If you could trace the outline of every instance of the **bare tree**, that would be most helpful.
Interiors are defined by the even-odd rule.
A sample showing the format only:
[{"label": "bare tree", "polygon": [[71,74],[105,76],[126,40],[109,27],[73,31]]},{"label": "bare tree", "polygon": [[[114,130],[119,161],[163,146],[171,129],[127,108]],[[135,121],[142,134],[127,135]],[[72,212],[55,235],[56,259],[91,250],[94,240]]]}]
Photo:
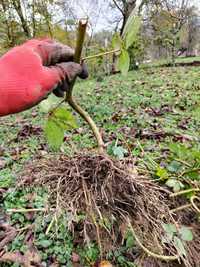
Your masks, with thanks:
[{"label": "bare tree", "polygon": [[198,45],[199,47],[199,39],[200,29],[199,31],[200,23],[200,18],[197,11],[196,7],[191,7],[188,11],[188,16],[187,21],[181,31],[180,38],[181,38],[180,43],[179,55],[185,53],[186,56],[192,56],[196,55],[196,49]]},{"label": "bare tree", "polygon": [[154,38],[159,46],[166,46],[170,47],[171,51],[171,55],[173,66],[175,63],[175,59],[177,50],[177,46],[179,41],[179,33],[186,23],[188,19],[190,2],[189,0],[145,0],[142,2],[141,9],[145,7],[146,14],[146,19],[150,25]]}]

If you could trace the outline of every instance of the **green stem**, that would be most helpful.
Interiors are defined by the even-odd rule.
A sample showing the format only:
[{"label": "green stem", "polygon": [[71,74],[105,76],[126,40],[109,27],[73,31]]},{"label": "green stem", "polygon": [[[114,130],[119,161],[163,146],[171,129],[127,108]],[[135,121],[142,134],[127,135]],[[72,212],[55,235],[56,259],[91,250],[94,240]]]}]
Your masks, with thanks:
[{"label": "green stem", "polygon": [[37,212],[45,212],[48,210],[44,208],[35,208],[25,209],[21,208],[23,209],[8,209],[7,212],[12,213],[22,213]]},{"label": "green stem", "polygon": [[121,51],[121,49],[114,49],[116,50],[112,50],[104,52],[94,55],[89,56],[82,58],[83,61],[93,59],[95,58],[104,56],[116,53]]},{"label": "green stem", "polygon": [[189,189],[181,191],[174,193],[171,194],[170,197],[175,197],[190,193],[195,192],[200,192],[200,189],[198,188],[191,188],[193,189]]},{"label": "green stem", "polygon": [[200,202],[200,198],[196,196],[192,196],[190,199],[190,201],[194,209],[199,213],[200,213],[200,209],[198,207],[195,203],[194,201],[197,200]]},{"label": "green stem", "polygon": [[176,208],[172,209],[168,212],[170,212],[170,214],[178,212],[192,207],[192,204],[185,204],[187,205],[180,206]]},{"label": "green stem", "polygon": [[[66,102],[68,102],[71,107],[86,121],[92,130],[95,137],[97,141],[98,145],[99,152],[102,153],[104,152],[104,143],[98,128],[97,127],[95,123],[86,111],[79,106],[79,105],[73,97],[73,89],[76,79],[71,83],[71,84],[69,89],[66,94]],[[76,46],[74,59],[76,63],[80,63],[81,59],[81,55],[83,47],[86,31],[88,21],[86,20],[80,20],[79,23],[78,31],[77,36],[77,41]]]}]

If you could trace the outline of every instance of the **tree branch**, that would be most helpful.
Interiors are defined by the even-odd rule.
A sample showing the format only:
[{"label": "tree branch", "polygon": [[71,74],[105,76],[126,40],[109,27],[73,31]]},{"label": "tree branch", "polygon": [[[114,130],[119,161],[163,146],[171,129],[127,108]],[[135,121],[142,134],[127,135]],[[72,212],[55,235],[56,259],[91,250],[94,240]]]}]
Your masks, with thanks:
[{"label": "tree branch", "polygon": [[113,0],[114,3],[117,8],[122,14],[124,17],[125,13],[123,10],[118,4],[116,0]]}]

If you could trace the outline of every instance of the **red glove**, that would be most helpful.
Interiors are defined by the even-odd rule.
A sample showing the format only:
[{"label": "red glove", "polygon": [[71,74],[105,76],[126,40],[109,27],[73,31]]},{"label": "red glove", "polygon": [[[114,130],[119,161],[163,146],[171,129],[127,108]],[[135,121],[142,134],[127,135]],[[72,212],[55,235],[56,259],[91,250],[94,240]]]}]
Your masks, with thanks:
[{"label": "red glove", "polygon": [[38,40],[34,39],[12,49],[0,58],[0,116],[16,113],[27,109],[35,105],[48,96],[52,91],[58,96],[63,96],[65,91],[68,89],[70,83],[77,75],[82,78],[87,78],[88,76],[87,70],[82,66],[73,62],[73,57],[74,51],[69,47],[51,40]]}]

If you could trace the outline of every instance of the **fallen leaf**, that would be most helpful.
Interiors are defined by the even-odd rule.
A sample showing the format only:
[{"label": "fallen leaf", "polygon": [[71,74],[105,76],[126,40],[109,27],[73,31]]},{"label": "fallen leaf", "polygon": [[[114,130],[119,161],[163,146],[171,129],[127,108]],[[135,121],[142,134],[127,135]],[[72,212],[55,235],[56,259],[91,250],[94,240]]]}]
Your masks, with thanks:
[{"label": "fallen leaf", "polygon": [[4,168],[5,168],[6,164],[7,163],[5,159],[0,159],[0,170]]},{"label": "fallen leaf", "polygon": [[0,237],[0,250],[4,248],[6,245],[12,241],[13,241],[17,234],[17,232],[15,228],[6,223],[1,223],[0,226],[0,230],[4,231],[3,232],[3,233]]},{"label": "fallen leaf", "polygon": [[42,133],[42,129],[41,127],[37,127],[30,124],[25,124],[22,128],[18,133],[17,138],[16,137],[17,141],[18,141],[22,139],[27,138],[33,135],[38,136]]},{"label": "fallen leaf", "polygon": [[113,265],[108,261],[102,261],[100,262],[98,267],[113,267]]},{"label": "fallen leaf", "polygon": [[73,263],[77,263],[81,260],[80,259],[79,255],[73,252],[72,255],[72,261]]}]

